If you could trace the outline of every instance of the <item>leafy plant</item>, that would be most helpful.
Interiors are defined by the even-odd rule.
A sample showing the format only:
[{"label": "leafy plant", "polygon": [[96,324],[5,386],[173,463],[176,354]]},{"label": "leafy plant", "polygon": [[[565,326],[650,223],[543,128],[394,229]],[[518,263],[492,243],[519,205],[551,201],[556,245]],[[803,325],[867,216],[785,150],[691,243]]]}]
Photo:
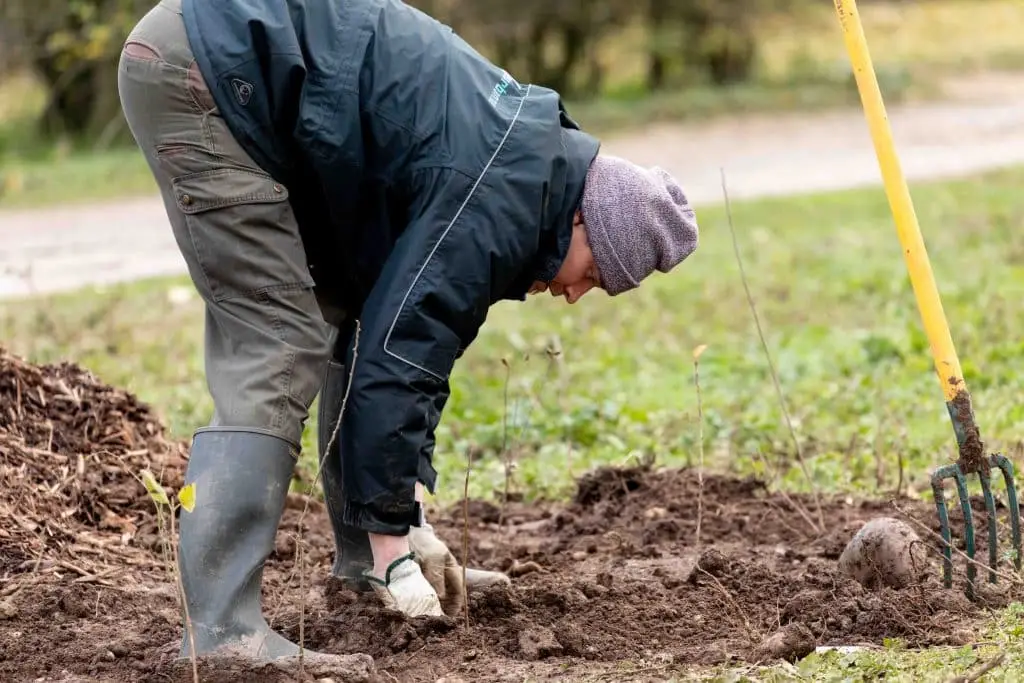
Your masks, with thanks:
[{"label": "leafy plant", "polygon": [[190,514],[194,510],[196,502],[196,487],[194,482],[183,487],[176,495],[176,502],[171,500],[166,491],[149,469],[143,469],[140,474],[141,480],[149,496],[156,508],[161,541],[168,570],[174,581],[184,615],[185,627],[190,642],[192,670],[194,683],[199,683],[198,669],[193,628],[188,609],[188,603],[178,567],[177,538],[175,519],[178,509]]}]

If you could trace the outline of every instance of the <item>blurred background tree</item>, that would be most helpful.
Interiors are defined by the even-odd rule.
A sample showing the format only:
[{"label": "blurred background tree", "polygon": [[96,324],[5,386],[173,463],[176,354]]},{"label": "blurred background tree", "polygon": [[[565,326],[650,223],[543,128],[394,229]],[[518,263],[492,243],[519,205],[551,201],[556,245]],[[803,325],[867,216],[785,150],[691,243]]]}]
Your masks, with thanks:
[{"label": "blurred background tree", "polygon": [[[760,16],[810,0],[409,0],[411,4],[449,24],[487,56],[510,71],[519,80],[548,86],[575,100],[598,97],[608,90],[608,74],[630,64],[642,75],[631,85],[635,90],[656,91],[698,83],[721,85],[740,83],[750,78],[757,58],[755,23]],[[43,85],[47,96],[36,123],[45,137],[64,135],[108,142],[128,135],[120,116],[116,85],[116,67],[119,50],[128,31],[156,0],[2,0],[0,16],[2,74],[28,69]]]},{"label": "blurred background tree", "polygon": [[40,80],[45,90],[46,100],[37,118],[41,132],[48,137],[62,136],[112,138],[124,129],[117,95],[116,68],[119,52],[125,36],[134,24],[151,6],[151,0],[3,0],[2,23],[6,48],[1,65],[4,73],[27,69]]},{"label": "blurred background tree", "polygon": [[[658,122],[772,111],[805,112],[836,106],[860,106],[832,0],[407,0],[410,4],[448,24],[485,55],[522,81],[553,87],[563,95],[575,120],[601,137]],[[0,207],[48,196],[112,196],[122,192],[153,192],[152,179],[121,115],[116,83],[117,60],[126,34],[158,0],[0,0]],[[1024,44],[1019,39],[1024,20],[1024,0],[857,0],[872,44],[872,58],[888,104],[950,92],[946,84],[971,72],[1024,68]]]}]

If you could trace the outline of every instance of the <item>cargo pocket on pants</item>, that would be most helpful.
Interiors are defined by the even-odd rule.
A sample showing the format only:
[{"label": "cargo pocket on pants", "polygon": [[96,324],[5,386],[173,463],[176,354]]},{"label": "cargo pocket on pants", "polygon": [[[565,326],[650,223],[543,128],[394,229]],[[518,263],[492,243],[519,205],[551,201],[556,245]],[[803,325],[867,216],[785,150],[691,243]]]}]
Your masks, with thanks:
[{"label": "cargo pocket on pants", "polygon": [[187,231],[182,240],[193,253],[192,257],[205,282],[198,282],[199,274],[194,274],[197,286],[205,286],[211,299],[217,301],[240,297],[251,297],[272,289],[297,287],[312,288],[314,283],[308,269],[305,252],[286,188],[268,175],[239,168],[220,168],[177,177],[171,182],[177,207],[184,214]]}]

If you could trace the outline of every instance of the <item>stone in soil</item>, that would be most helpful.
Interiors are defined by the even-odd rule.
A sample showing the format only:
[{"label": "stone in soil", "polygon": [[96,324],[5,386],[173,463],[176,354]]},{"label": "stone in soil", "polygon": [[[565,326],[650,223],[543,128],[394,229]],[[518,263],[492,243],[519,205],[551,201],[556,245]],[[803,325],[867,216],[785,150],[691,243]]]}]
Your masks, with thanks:
[{"label": "stone in soil", "polygon": [[851,539],[839,559],[839,571],[867,587],[885,586],[899,588],[917,584],[934,568],[926,548],[915,531],[907,522],[889,517],[878,517],[867,522]]}]

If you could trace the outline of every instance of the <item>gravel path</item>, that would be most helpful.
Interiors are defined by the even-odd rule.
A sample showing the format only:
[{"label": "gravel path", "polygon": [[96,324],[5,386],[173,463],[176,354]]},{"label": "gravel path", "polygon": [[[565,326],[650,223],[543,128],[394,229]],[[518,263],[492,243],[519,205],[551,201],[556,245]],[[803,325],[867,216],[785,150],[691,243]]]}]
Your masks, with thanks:
[{"label": "gravel path", "polygon": [[[604,150],[647,164],[660,164],[680,178],[696,206],[721,201],[720,168],[725,168],[731,198],[779,195],[880,184],[880,175],[862,111],[858,110],[814,115],[765,115],[737,117],[699,124],[658,126],[605,141]],[[40,210],[0,211],[0,299],[185,271],[158,197],[145,197],[108,203]],[[953,97],[945,102],[890,107],[889,114],[902,164],[908,179],[919,180],[958,176],[1024,162],[1024,75],[980,77],[952,85]]]}]

